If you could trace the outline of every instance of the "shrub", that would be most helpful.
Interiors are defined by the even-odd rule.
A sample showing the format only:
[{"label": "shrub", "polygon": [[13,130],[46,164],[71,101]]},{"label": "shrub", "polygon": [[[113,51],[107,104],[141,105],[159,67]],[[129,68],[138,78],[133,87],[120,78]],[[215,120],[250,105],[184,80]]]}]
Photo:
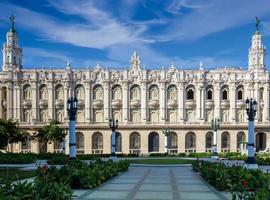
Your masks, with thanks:
[{"label": "shrub", "polygon": [[201,153],[190,153],[189,152],[188,157],[201,158],[207,157],[205,158],[207,158],[211,156],[211,153],[203,152]]},{"label": "shrub", "polygon": [[37,158],[36,154],[30,153],[1,153],[0,151],[0,164],[24,164],[33,163],[35,162]]},{"label": "shrub", "polygon": [[270,196],[269,185],[270,182],[269,177],[259,170],[250,170],[243,168],[240,166],[228,167],[223,164],[216,163],[212,163],[201,161],[196,161],[193,165],[194,171],[199,171],[202,177],[206,180],[217,189],[223,191],[230,190],[233,196],[233,199],[245,199],[250,200],[256,199],[265,200]]}]

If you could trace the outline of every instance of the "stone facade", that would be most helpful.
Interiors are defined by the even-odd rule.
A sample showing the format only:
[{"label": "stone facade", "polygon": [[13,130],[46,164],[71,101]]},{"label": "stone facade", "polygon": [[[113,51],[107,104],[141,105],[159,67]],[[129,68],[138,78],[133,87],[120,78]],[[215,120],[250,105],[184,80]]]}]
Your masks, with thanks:
[{"label": "stone facade", "polygon": [[[108,120],[113,117],[119,120],[119,126],[117,136],[117,152],[134,153],[165,152],[165,136],[161,130],[168,127],[172,133],[168,140],[168,148],[170,152],[203,152],[211,150],[213,134],[210,122],[215,117],[220,118],[220,128],[218,132],[218,151],[239,151],[239,142],[246,141],[247,137],[247,116],[245,110],[245,98],[255,98],[258,102],[258,110],[255,122],[255,138],[257,151],[270,146],[269,108],[270,104],[269,81],[269,73],[266,69],[265,58],[265,50],[262,39],[262,34],[257,30],[252,37],[252,44],[249,50],[249,65],[247,70],[230,67],[220,67],[214,70],[205,70],[201,64],[197,70],[188,70],[178,69],[173,65],[165,70],[150,70],[142,69],[140,65],[140,58],[136,52],[132,55],[130,69],[117,70],[113,69],[107,69],[99,65],[92,68],[82,69],[72,69],[69,61],[65,69],[23,69],[22,50],[19,45],[18,32],[13,28],[8,31],[6,41],[3,46],[3,59],[2,72],[0,72],[0,117],[7,119],[12,118],[19,121],[20,127],[31,135],[51,119],[57,119],[67,131],[68,125],[66,103],[68,98],[75,95],[78,99],[77,130],[77,153],[110,153],[111,137],[111,132],[108,125]],[[15,152],[22,151],[29,151],[38,152],[39,144],[32,141],[25,145],[15,144],[11,145],[11,150]],[[61,151],[61,144],[48,144],[48,151]],[[68,145],[68,135],[66,139]]]}]

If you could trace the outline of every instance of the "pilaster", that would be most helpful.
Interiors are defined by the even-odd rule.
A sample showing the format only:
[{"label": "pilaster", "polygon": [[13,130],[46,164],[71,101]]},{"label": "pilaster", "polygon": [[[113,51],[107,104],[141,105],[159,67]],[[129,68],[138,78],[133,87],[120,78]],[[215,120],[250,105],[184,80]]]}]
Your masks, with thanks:
[{"label": "pilaster", "polygon": [[214,118],[218,118],[221,119],[221,105],[220,107],[221,101],[221,91],[220,82],[215,82],[214,85],[214,103],[215,107],[214,112]]},{"label": "pilaster", "polygon": [[231,122],[235,122],[236,120],[236,94],[237,96],[236,91],[236,84],[235,82],[231,82],[230,85],[229,93],[230,95],[230,99],[229,97],[230,103],[230,120]]},{"label": "pilaster", "polygon": [[146,123],[148,118],[147,115],[147,111],[148,107],[147,104],[148,100],[147,93],[147,82],[143,81],[141,84],[141,122]]},{"label": "pilaster", "polygon": [[167,82],[163,81],[160,84],[160,92],[159,96],[160,108],[160,114],[159,118],[160,117],[159,121],[163,123],[165,123],[166,119],[166,93],[165,95],[166,91],[166,83]]},{"label": "pilaster", "polygon": [[13,87],[12,83],[8,83],[7,88],[7,119],[13,118],[13,101],[14,103],[13,98]]},{"label": "pilaster", "polygon": [[111,94],[109,86],[111,86],[108,84],[110,83],[106,81],[104,85],[104,122],[108,122],[109,118],[111,117],[110,104],[111,95],[109,94]]},{"label": "pilaster", "polygon": [[177,91],[178,97],[178,112],[179,120],[180,122],[184,122],[184,111],[185,97],[184,86],[184,82],[179,82],[177,89],[178,87],[178,93]]},{"label": "pilaster", "polygon": [[124,82],[123,82],[122,86],[123,90],[122,88],[123,93],[122,100],[122,107],[123,113],[122,111],[123,115],[123,122],[126,123],[129,121],[129,109],[128,111],[129,105],[129,97],[128,86],[128,82],[126,81]]}]

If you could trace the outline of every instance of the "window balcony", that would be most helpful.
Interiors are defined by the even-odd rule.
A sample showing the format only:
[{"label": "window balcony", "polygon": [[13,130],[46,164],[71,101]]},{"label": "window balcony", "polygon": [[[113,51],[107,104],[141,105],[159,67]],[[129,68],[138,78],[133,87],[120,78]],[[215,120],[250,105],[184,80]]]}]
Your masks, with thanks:
[{"label": "window balcony", "polygon": [[237,106],[237,109],[243,109],[245,107],[245,103],[244,100],[237,100],[237,104],[236,102]]},{"label": "window balcony", "polygon": [[214,106],[214,101],[212,100],[206,100],[206,108],[208,109],[212,109]]},{"label": "window balcony", "polygon": [[41,99],[39,102],[39,107],[42,109],[46,108],[48,105],[48,101],[44,99]]},{"label": "window balcony", "polygon": [[78,99],[78,109],[84,109],[84,104],[85,106],[84,100]]},{"label": "window balcony", "polygon": [[193,109],[196,105],[195,100],[186,100],[186,104],[185,102],[186,106],[186,108],[189,109]]},{"label": "window balcony", "polygon": [[23,103],[23,108],[27,109],[31,107],[31,100],[27,99],[24,99],[22,105]]},{"label": "window balcony", "polygon": [[117,109],[117,108],[121,108],[122,104],[122,100],[120,99],[115,99],[113,100],[112,101],[112,108]]},{"label": "window balcony", "polygon": [[2,106],[5,108],[7,108],[7,103],[6,99],[3,99],[2,102]]},{"label": "window balcony", "polygon": [[221,107],[222,109],[226,109],[229,108],[230,104],[229,105],[229,100],[222,100],[221,103]]},{"label": "window balcony", "polygon": [[149,107],[153,109],[153,108],[157,108],[159,105],[159,101],[155,99],[153,100],[149,100]]},{"label": "window balcony", "polygon": [[94,99],[93,103],[93,107],[96,108],[101,108],[103,105],[103,100],[101,99]]},{"label": "window balcony", "polygon": [[176,108],[177,106],[177,101],[175,100],[168,100],[168,104],[167,104],[169,108]]},{"label": "window balcony", "polygon": [[63,108],[64,104],[64,101],[61,99],[56,99],[55,105],[57,109]]},{"label": "window balcony", "polygon": [[131,100],[130,104],[131,108],[138,108],[140,105],[140,100],[138,99],[135,99]]}]

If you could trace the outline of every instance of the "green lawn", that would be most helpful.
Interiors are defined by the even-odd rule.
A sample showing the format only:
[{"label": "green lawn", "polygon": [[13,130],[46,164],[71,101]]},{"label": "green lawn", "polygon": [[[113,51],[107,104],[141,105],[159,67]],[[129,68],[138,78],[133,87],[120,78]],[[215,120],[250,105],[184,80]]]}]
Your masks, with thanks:
[{"label": "green lawn", "polygon": [[191,164],[195,161],[194,160],[178,159],[138,159],[134,160],[130,160],[130,163],[139,164]]},{"label": "green lawn", "polygon": [[20,180],[32,177],[36,176],[35,175],[35,170],[19,170],[19,168],[12,168],[0,167],[0,178],[3,179],[7,179],[7,178],[13,181],[15,181],[19,178]]}]

